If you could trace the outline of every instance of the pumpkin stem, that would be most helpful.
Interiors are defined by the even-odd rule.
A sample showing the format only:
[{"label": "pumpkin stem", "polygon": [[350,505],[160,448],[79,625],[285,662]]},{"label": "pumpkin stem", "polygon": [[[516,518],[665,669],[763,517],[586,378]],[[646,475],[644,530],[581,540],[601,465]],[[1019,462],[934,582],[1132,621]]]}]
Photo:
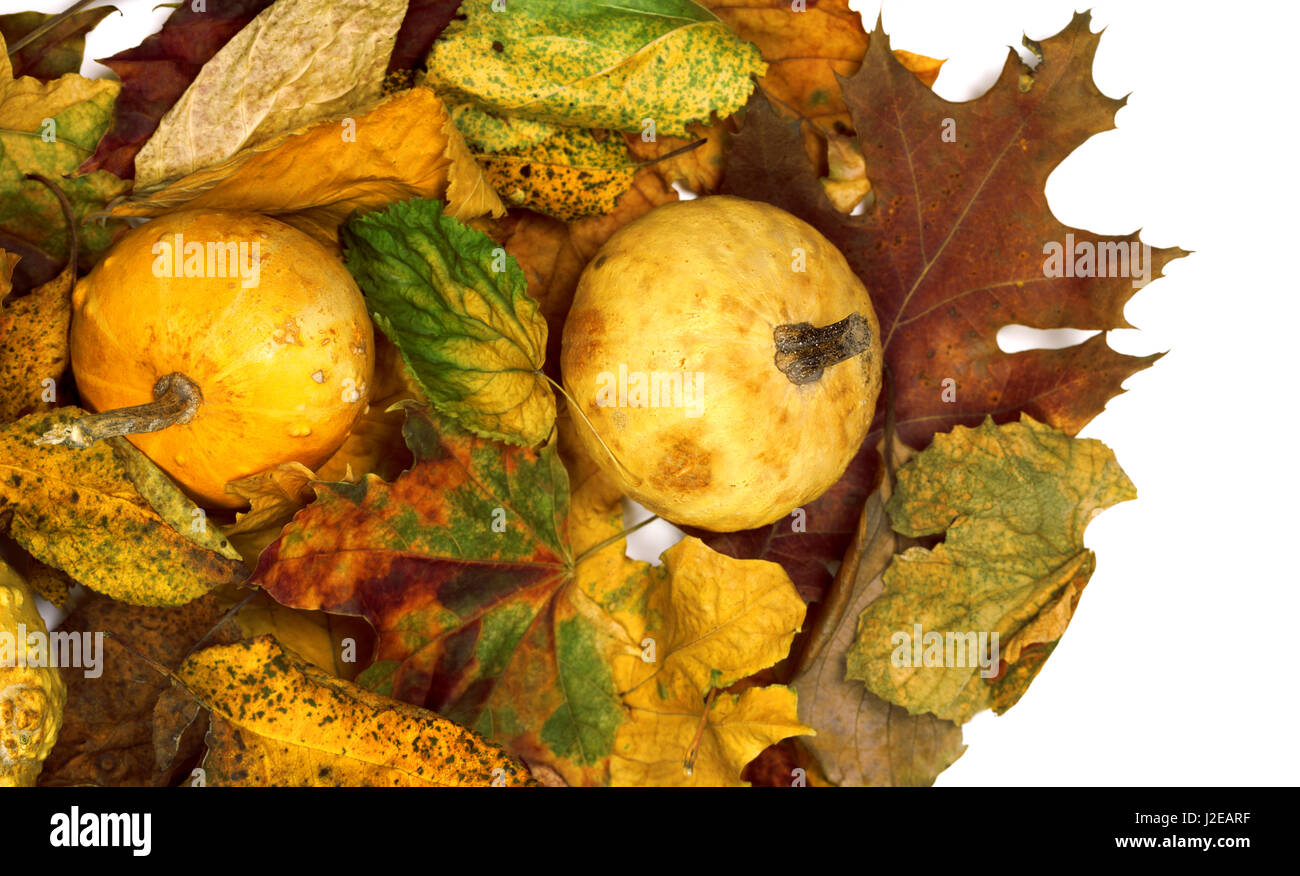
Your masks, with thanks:
[{"label": "pumpkin stem", "polygon": [[826,368],[856,356],[869,348],[871,339],[870,329],[867,320],[857,313],[852,313],[847,317],[831,325],[818,328],[807,322],[777,326],[774,331],[776,350],[775,365],[793,384],[800,385],[815,382],[821,377]]},{"label": "pumpkin stem", "polygon": [[161,377],[155,384],[153,390],[155,401],[145,404],[106,411],[86,416],[50,430],[36,440],[35,444],[64,444],[77,449],[88,448],[99,440],[111,437],[159,431],[174,425],[181,425],[192,421],[202,401],[202,395],[198,384],[182,373],[174,372]]}]

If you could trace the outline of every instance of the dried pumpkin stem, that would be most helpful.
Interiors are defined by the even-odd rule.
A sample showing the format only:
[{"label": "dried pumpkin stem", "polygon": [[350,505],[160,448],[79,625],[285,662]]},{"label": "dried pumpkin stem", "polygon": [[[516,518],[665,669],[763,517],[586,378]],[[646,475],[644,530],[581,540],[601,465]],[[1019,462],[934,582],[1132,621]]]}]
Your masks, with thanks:
[{"label": "dried pumpkin stem", "polygon": [[178,372],[173,372],[162,377],[155,384],[153,390],[155,401],[137,406],[106,411],[86,416],[50,430],[36,440],[35,444],[64,444],[77,449],[84,449],[105,438],[158,431],[174,425],[180,425],[191,422],[203,400],[200,388],[190,377]]},{"label": "dried pumpkin stem", "polygon": [[848,317],[825,327],[814,327],[810,322],[777,326],[774,331],[776,350],[775,365],[794,384],[801,385],[818,381],[826,368],[859,355],[870,347],[871,335],[868,321],[857,313],[851,313]]}]

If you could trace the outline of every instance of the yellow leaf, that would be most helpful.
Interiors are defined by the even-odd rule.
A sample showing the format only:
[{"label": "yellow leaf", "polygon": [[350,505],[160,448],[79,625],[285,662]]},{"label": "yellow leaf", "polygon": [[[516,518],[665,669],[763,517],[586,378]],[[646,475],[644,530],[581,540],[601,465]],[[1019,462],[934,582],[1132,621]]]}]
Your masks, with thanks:
[{"label": "yellow leaf", "polygon": [[526,207],[564,220],[609,213],[615,208],[617,200],[632,184],[638,167],[630,160],[623,136],[610,131],[600,140],[587,128],[563,128],[540,143],[524,148],[481,153],[478,159],[490,182],[512,207]]},{"label": "yellow leaf", "polygon": [[0,251],[0,423],[6,423],[37,409],[46,398],[55,403],[55,386],[66,369],[68,361],[68,332],[71,314],[71,290],[75,280],[75,269],[69,268],[52,280],[6,306],[2,302],[10,290],[11,271],[18,257]]},{"label": "yellow leaf", "polygon": [[189,657],[176,675],[211,713],[207,755],[203,764],[209,784],[240,786],[407,786],[524,785],[533,783],[526,768],[492,743],[434,713],[375,694],[332,676],[282,647],[272,636],[207,649]]},{"label": "yellow leaf", "polygon": [[241,149],[319,120],[354,111],[380,98],[388,59],[407,6],[406,0],[280,0],[263,10],[208,60],[183,95],[167,113],[135,159],[136,186],[148,187],[189,174],[232,157]]},{"label": "yellow leaf", "polygon": [[[614,659],[615,680],[632,715],[617,731],[611,763],[612,785],[741,785],[739,774],[762,750],[786,737],[815,732],[798,721],[795,692],[781,685],[747,689],[735,696],[720,690],[785,658],[804,617],[805,606],[784,570],[777,564],[756,560],[736,560],[715,552],[695,538],[686,538],[663,554],[664,564],[647,593],[643,628],[630,630],[635,641],[653,640],[654,662],[644,660],[641,652]],[[710,704],[707,694],[716,687],[720,694]],[[689,774],[684,765],[689,758],[694,767]]]},{"label": "yellow leaf", "polygon": [[428,88],[415,88],[393,96],[354,117],[319,122],[242,151],[222,163],[195,172],[159,190],[147,192],[113,210],[115,215],[152,217],[180,208],[243,210],[274,215],[330,245],[336,245],[335,231],[353,210],[377,210],[391,202],[416,197],[438,198],[448,201],[448,214],[460,219],[503,214],[505,209],[453,125],[442,101]]},{"label": "yellow leaf", "polygon": [[[359,642],[372,642],[373,635],[365,636],[365,620],[329,615],[323,612],[297,610],[281,605],[263,592],[256,595],[242,607],[235,617],[243,637],[249,639],[270,634],[280,643],[330,675],[349,680],[353,679],[362,663],[370,655],[360,652],[364,646]],[[344,649],[349,638],[353,649],[350,660],[344,659]]]},{"label": "yellow leaf", "polygon": [[208,591],[247,576],[242,564],[222,554],[230,552],[217,532],[188,525],[197,518],[197,507],[129,442],[115,437],[83,450],[33,443],[57,424],[87,413],[76,407],[64,407],[50,413],[34,413],[0,429],[0,502],[10,512],[10,535],[38,560],[66,571],[77,582],[120,601],[138,605],[184,605]]},{"label": "yellow leaf", "polygon": [[[679,183],[694,194],[714,193],[720,184],[725,162],[725,154],[732,128],[728,119],[706,125],[695,123],[688,126],[688,138],[681,138],[661,135],[649,143],[634,133],[627,135],[629,150],[635,160],[648,163],[646,168],[658,175],[669,185]],[[703,139],[699,145],[668,158],[663,157]]]}]

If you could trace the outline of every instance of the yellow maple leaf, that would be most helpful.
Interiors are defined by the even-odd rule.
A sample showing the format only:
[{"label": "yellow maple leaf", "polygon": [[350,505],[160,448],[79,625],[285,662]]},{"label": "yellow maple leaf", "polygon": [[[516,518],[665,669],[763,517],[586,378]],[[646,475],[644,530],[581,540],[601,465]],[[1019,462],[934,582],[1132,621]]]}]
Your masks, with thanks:
[{"label": "yellow maple leaf", "polygon": [[[626,717],[615,734],[609,777],[611,785],[741,786],[740,773],[762,750],[781,739],[815,732],[797,719],[796,692],[782,685],[749,688],[736,695],[719,690],[784,659],[804,618],[805,606],[784,570],[778,564],[755,560],[737,560],[715,552],[695,538],[686,538],[665,553],[660,568],[628,558],[621,539],[586,556],[576,567],[574,585],[622,629],[622,635],[609,641],[608,657]],[[566,417],[559,422],[573,491],[570,529],[575,551],[580,555],[621,532],[621,493],[574,440],[572,421]]]},{"label": "yellow maple leaf", "polygon": [[[686,538],[664,553],[662,570],[651,570],[642,628],[632,634],[642,644],[642,652],[614,659],[615,680],[630,715],[616,733],[609,777],[613,785],[742,785],[739,772],[765,748],[787,737],[815,732],[798,721],[795,691],[781,685],[747,689],[735,696],[722,689],[785,658],[804,617],[805,606],[781,566],[761,560],[736,560],[715,552],[695,538]],[[642,656],[652,648],[653,663]]]}]

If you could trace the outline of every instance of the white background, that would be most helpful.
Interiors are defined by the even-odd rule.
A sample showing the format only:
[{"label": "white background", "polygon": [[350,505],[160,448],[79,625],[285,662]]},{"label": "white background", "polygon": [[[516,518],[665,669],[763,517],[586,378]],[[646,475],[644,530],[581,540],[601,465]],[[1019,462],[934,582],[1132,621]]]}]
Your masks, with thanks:
[{"label": "white background", "polygon": [[[1107,442],[1139,489],[1139,499],[1103,512],[1086,531],[1099,563],[1068,631],[1023,699],[1003,717],[983,713],[965,726],[966,754],[938,779],[937,785],[1300,784],[1296,657],[1300,652],[1297,559],[1296,370],[1292,357],[1300,319],[1293,255],[1297,254],[1294,42],[1300,14],[1288,3],[1099,2],[1093,8],[1093,29],[1105,28],[1093,76],[1108,96],[1131,95],[1113,131],[1093,137],[1064,162],[1047,183],[1050,206],[1063,223],[1099,234],[1124,234],[1141,227],[1144,242],[1196,251],[1134,297],[1125,314],[1140,329],[1110,333],[1112,347],[1133,355],[1170,351],[1155,367],[1137,375],[1082,434]],[[934,88],[947,100],[970,100],[991,86],[1010,46],[1049,36],[1066,26],[1076,6],[1061,0],[967,2],[889,1],[882,12],[893,46],[948,60]],[[88,39],[88,57],[103,57],[137,44],[170,13],[150,0],[117,0],[124,14],[109,16]],[[1077,342],[1084,333],[1003,332],[1007,350]],[[653,557],[669,543],[666,529],[639,532],[635,554]],[[3,11],[62,9],[69,1],[0,0]],[[872,26],[880,4],[855,0]],[[85,75],[107,75],[106,69],[88,60]]]}]

